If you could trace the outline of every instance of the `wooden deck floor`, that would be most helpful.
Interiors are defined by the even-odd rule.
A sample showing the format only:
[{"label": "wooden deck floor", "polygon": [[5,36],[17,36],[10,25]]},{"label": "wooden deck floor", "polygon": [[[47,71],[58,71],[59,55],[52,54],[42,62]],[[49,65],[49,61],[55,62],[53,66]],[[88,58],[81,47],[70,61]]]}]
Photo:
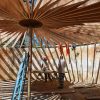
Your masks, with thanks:
[{"label": "wooden deck floor", "polygon": [[[100,100],[100,89],[99,85],[97,88],[96,86],[87,88],[88,87],[84,88],[86,87],[82,88],[69,88],[70,85],[73,85],[71,83],[67,81],[66,80],[64,89],[60,89],[56,88],[58,87],[58,82],[54,80],[46,83],[43,81],[36,81],[32,82],[31,87],[32,93],[31,91],[32,99],[30,100]],[[14,81],[13,83],[9,82],[5,83],[6,82],[2,82],[1,84],[0,82],[0,100],[11,100],[11,97],[14,85]],[[27,90],[26,88],[24,95],[24,99],[21,100],[28,100],[26,99],[27,97]]]}]

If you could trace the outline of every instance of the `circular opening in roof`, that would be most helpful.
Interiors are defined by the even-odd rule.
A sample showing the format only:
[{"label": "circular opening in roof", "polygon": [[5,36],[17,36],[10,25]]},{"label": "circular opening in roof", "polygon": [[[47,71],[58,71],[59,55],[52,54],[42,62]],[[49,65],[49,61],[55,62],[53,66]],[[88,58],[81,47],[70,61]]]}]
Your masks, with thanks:
[{"label": "circular opening in roof", "polygon": [[38,28],[42,26],[42,23],[39,21],[32,19],[24,19],[20,21],[19,20],[19,24],[24,27],[27,27]]}]

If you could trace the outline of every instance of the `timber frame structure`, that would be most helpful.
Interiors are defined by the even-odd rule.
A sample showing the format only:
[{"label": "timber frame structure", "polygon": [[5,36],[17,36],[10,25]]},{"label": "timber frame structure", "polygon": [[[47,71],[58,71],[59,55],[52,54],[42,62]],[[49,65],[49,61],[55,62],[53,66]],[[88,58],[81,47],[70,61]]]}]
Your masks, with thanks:
[{"label": "timber frame structure", "polygon": [[[91,0],[83,0],[75,2],[71,1],[68,0],[64,2],[61,0],[36,0],[38,1],[32,0],[7,0],[9,1],[5,0],[0,0],[0,66],[1,72],[0,76],[0,80],[15,80],[16,78],[17,72],[19,68],[20,59],[23,53],[23,51],[28,52],[29,52],[29,63],[27,76],[28,82],[27,80],[28,86],[28,100],[32,99],[31,98],[31,81],[44,79],[44,75],[38,76],[39,75],[33,71],[35,70],[39,70],[41,67],[40,60],[44,55],[48,58],[48,62],[52,71],[56,71],[57,69],[57,65],[56,59],[60,59],[59,58],[60,52],[58,46],[60,42],[63,46],[64,52],[63,51],[64,58],[66,61],[66,69],[67,73],[66,74],[65,79],[74,84],[78,82],[84,82],[85,79],[89,80],[89,78],[92,78],[90,83],[93,84],[99,84],[100,82],[100,78],[99,80],[100,74],[100,23],[99,25],[100,19],[100,1],[98,1],[91,3]],[[86,63],[86,71],[84,70],[83,61],[82,63],[84,56],[82,55],[85,55],[87,60]],[[70,52],[69,56],[66,56],[66,50],[65,52],[66,47],[66,43],[68,44],[70,51]],[[23,45],[26,36],[27,34],[29,38],[28,45],[29,46]],[[32,41],[35,34],[39,43],[39,47],[34,41],[33,45]],[[89,70],[89,61],[92,56],[92,68],[90,72]],[[71,51],[72,48],[71,45],[76,44],[76,49],[75,49]],[[83,54],[84,48],[85,46],[85,50],[87,52]],[[55,99],[56,98],[60,97],[57,95],[55,95]],[[43,42],[45,45],[44,47],[42,44]],[[90,57],[89,53],[93,55]],[[11,67],[13,64],[14,68]],[[82,59],[80,60],[78,62],[78,59]],[[97,61],[97,65],[95,64]],[[70,56],[73,55],[74,57]],[[7,70],[8,68],[9,72]],[[52,53],[55,52],[54,54]],[[73,61],[74,58],[74,63]],[[96,68],[94,67],[97,66]]]}]

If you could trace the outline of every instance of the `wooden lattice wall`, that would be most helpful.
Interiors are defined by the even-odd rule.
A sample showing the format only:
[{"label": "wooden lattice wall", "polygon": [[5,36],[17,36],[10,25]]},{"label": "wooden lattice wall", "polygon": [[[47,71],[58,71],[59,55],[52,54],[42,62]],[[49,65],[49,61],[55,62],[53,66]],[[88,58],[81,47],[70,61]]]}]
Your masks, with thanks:
[{"label": "wooden lattice wall", "polygon": [[[91,82],[92,78],[95,83],[100,83],[100,49],[100,44],[92,44],[94,45],[77,46],[75,51],[72,50],[70,46],[70,59],[68,55],[66,55],[66,49],[65,47],[63,48],[64,52],[64,56],[66,60],[66,66],[65,70],[67,71],[65,79],[66,79],[72,82],[78,82],[87,80]],[[23,54],[23,52],[25,52],[29,49],[25,48],[0,48],[0,80],[15,80],[16,78],[17,73],[19,68],[19,66],[21,62],[21,58]],[[55,48],[33,48],[32,57],[33,55],[32,71],[34,70],[41,69],[40,65],[42,56],[46,56],[48,57],[48,61],[49,67],[51,70],[57,70],[57,64],[60,53],[58,47],[53,47]],[[32,73],[32,79],[36,80],[40,80],[40,78],[44,79],[44,76],[38,76],[38,74],[34,73]],[[71,62],[70,60],[71,59]]]}]

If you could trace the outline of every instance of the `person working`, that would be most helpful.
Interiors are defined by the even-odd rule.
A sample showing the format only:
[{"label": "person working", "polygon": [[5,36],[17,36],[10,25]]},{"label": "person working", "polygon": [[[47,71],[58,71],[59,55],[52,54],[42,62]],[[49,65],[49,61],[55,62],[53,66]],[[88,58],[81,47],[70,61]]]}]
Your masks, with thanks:
[{"label": "person working", "polygon": [[52,80],[50,76],[50,73],[47,71],[49,70],[48,65],[47,58],[45,57],[42,58],[41,67],[44,72],[45,77],[45,81],[46,83],[48,79],[51,80]]},{"label": "person working", "polygon": [[65,72],[65,68],[66,64],[64,59],[63,56],[60,56],[60,58],[58,64],[58,68],[59,78],[58,76],[59,83],[59,87],[58,88],[62,89],[64,86],[64,80]]}]

